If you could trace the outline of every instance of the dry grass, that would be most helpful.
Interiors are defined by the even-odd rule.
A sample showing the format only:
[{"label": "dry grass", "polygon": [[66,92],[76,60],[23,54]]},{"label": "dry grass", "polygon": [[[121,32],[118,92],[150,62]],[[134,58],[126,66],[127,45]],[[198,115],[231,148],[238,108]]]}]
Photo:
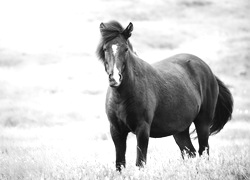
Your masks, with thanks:
[{"label": "dry grass", "polygon": [[[102,132],[93,132],[94,125],[80,123],[76,125],[62,127],[38,128],[29,130],[17,128],[6,128],[1,130],[4,134],[1,138],[1,164],[0,175],[1,179],[246,179],[250,178],[250,165],[249,160],[250,156],[249,133],[250,128],[249,123],[238,122],[228,124],[227,129],[223,131],[218,135],[210,138],[211,153],[209,161],[206,156],[200,158],[188,159],[182,160],[177,146],[172,137],[161,139],[150,139],[148,158],[148,163],[144,169],[139,169],[134,166],[135,162],[135,137],[131,135],[128,141],[127,160],[127,167],[123,170],[122,175],[114,171],[114,149],[112,141],[110,137],[105,135],[97,137],[95,135],[104,133]],[[197,149],[197,142],[195,142],[196,147]],[[83,126],[88,125],[88,127]]]}]

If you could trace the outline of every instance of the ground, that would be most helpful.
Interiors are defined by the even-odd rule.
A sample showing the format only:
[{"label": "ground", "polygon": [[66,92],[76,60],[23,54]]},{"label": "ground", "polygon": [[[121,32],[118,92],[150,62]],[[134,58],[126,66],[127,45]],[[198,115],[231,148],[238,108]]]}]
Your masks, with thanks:
[{"label": "ground", "polygon": [[[250,179],[250,173],[250,98],[250,32],[249,13],[250,3],[246,0],[233,1],[229,0],[216,1],[212,0],[201,1],[191,0],[166,1],[162,0],[150,1],[132,1],[96,0],[86,3],[79,1],[46,1],[38,2],[25,0],[23,1],[0,1],[0,154],[0,179],[181,179]],[[125,26],[131,21],[134,25],[131,41],[139,57],[151,63],[178,53],[189,53],[197,55],[205,61],[216,75],[228,86],[234,97],[234,110],[232,119],[219,134],[210,137],[210,157],[188,159],[182,160],[179,150],[172,137],[157,139],[150,139],[147,166],[140,170],[135,167],[136,142],[134,135],[128,137],[127,166],[121,175],[114,170],[115,163],[114,146],[109,133],[109,124],[104,111],[105,95],[108,84],[103,65],[98,60],[94,54],[99,40],[99,24],[113,19],[118,20]],[[193,139],[194,145],[198,149],[197,140]]]}]

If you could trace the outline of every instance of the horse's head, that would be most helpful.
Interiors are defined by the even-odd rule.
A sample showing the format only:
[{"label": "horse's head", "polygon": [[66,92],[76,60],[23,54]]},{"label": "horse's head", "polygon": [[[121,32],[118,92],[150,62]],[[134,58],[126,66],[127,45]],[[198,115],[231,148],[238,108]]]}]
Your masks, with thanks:
[{"label": "horse's head", "polygon": [[129,51],[132,51],[132,46],[129,41],[128,39],[131,35],[131,33],[133,29],[133,24],[131,23],[128,25],[126,29],[123,29],[121,25],[117,22],[113,21],[105,24],[103,23],[100,24],[100,30],[102,38],[97,50],[97,54],[104,64],[105,68],[106,73],[107,72],[109,79],[109,83],[111,87],[119,87],[122,82],[124,74],[124,71],[126,67],[126,61]]}]

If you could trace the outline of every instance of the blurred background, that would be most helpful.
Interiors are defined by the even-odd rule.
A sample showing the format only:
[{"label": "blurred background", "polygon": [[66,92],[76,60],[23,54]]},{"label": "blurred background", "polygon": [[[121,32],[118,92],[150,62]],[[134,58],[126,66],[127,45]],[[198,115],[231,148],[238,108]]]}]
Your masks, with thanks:
[{"label": "blurred background", "polygon": [[215,74],[225,82],[233,93],[235,99],[234,120],[248,119],[250,104],[249,100],[250,54],[250,15],[248,11],[250,7],[250,2],[246,0],[233,1],[229,0],[207,0],[203,1],[193,0],[179,0],[133,1],[96,0],[85,2],[80,0],[68,1],[54,1],[12,0],[8,1],[0,1],[0,127],[29,127],[62,125],[70,123],[96,120],[100,123],[108,124],[104,111],[105,94],[108,84],[104,69],[94,53],[100,37],[99,30],[99,23],[117,19],[125,27],[132,21],[134,25],[134,30],[131,41],[138,55],[143,59],[151,63],[178,53],[188,53],[195,54],[208,63]]},{"label": "blurred background", "polygon": [[41,1],[27,0],[0,0],[0,150],[7,151],[15,146],[35,147],[32,137],[37,142],[44,138],[44,144],[52,138],[79,142],[85,138],[106,140],[110,138],[108,121],[104,111],[105,95],[108,84],[108,79],[105,73],[103,65],[97,59],[95,52],[100,37],[99,28],[99,23],[117,19],[125,28],[131,21],[134,25],[134,31],[130,39],[139,57],[150,63],[157,61],[178,53],[190,53],[198,56],[208,64],[212,70],[230,89],[234,97],[235,103],[232,121],[239,121],[249,122],[250,116],[250,22],[250,1],[246,0],[205,0],[201,1],[195,0],[129,0],[125,1],[107,0],[94,0],[88,1],[74,0],[70,1],[62,0],[45,0]]}]

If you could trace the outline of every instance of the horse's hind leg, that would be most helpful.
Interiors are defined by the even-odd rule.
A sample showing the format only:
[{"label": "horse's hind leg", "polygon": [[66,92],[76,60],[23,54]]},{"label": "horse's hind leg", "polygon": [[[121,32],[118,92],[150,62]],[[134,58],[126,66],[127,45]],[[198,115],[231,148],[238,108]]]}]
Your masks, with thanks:
[{"label": "horse's hind leg", "polygon": [[209,155],[209,146],[208,142],[210,131],[210,126],[208,122],[210,122],[207,117],[201,116],[203,115],[198,115],[194,122],[198,138],[199,147],[199,151],[198,151],[200,156],[202,155],[205,150],[206,150],[208,155]]},{"label": "horse's hind leg", "polygon": [[173,135],[175,140],[181,151],[183,159],[184,157],[185,153],[186,154],[190,157],[195,157],[196,155],[196,151],[193,145],[192,144],[190,137],[189,130],[189,126],[187,129],[182,132],[181,132],[177,134]]}]

